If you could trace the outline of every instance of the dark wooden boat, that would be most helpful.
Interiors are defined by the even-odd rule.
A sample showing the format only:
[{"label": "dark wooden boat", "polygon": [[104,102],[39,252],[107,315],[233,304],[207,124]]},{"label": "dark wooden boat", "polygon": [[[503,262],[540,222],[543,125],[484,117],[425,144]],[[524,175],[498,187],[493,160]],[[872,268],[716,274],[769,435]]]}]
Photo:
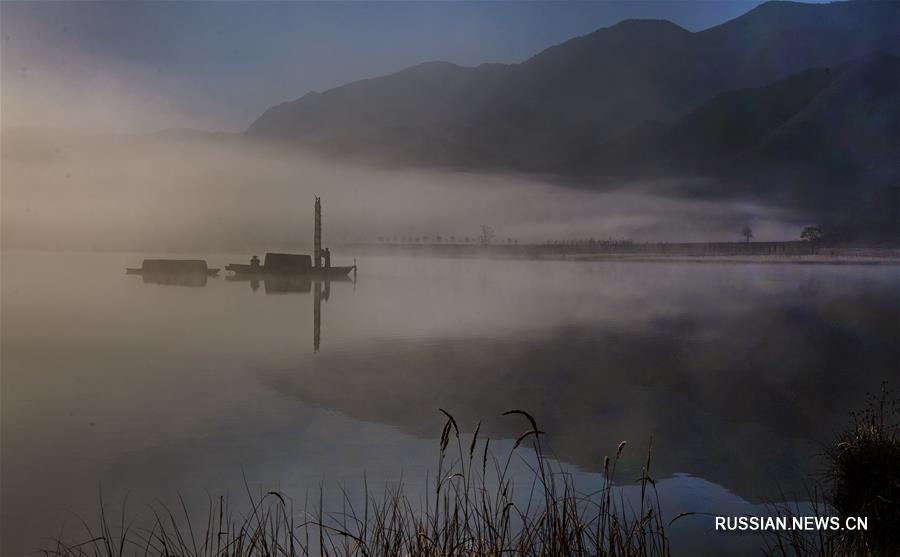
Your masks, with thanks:
[{"label": "dark wooden boat", "polygon": [[238,275],[293,276],[300,276],[312,278],[333,278],[346,277],[354,267],[350,266],[327,266],[314,267],[310,256],[301,254],[266,253],[263,264],[227,264],[225,269]]},{"label": "dark wooden boat", "polygon": [[140,268],[126,268],[126,274],[153,275],[191,275],[214,276],[219,273],[219,268],[209,268],[205,260],[185,260],[163,259],[144,259]]},{"label": "dark wooden boat", "polygon": [[205,260],[172,260],[152,259],[143,261],[141,268],[126,268],[126,274],[141,275],[143,283],[154,284],[201,287],[206,285],[208,277],[218,275],[219,268],[209,268]]},{"label": "dark wooden boat", "polygon": [[259,259],[254,255],[250,264],[243,264],[235,263],[226,265],[224,269],[240,276],[250,276],[259,275],[272,276],[277,275],[284,276],[307,277],[314,279],[321,278],[333,279],[347,276],[357,266],[330,266],[330,249],[322,250],[321,241],[322,222],[321,215],[321,198],[315,197],[314,252],[313,256],[301,254],[271,253],[266,253],[263,264],[259,265]]}]

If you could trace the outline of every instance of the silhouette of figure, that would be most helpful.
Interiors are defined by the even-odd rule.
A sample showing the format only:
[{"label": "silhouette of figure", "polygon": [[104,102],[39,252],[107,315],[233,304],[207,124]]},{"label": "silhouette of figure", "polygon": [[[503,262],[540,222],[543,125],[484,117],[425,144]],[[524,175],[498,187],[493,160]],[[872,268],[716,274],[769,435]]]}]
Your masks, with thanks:
[{"label": "silhouette of figure", "polygon": [[324,266],[329,269],[331,262],[331,258],[330,249],[328,248],[323,249],[324,255]]},{"label": "silhouette of figure", "polygon": [[260,262],[259,258],[255,255],[253,255],[250,262],[251,269],[256,270],[258,270],[260,266]]}]

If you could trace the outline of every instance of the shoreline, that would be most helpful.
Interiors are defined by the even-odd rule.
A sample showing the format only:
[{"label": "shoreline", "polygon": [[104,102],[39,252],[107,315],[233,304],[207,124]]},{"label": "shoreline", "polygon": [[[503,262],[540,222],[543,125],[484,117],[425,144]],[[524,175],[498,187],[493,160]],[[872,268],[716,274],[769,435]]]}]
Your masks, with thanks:
[{"label": "shoreline", "polygon": [[[438,244],[428,243],[395,244],[333,243],[339,261],[349,261],[355,257],[387,257],[394,256],[460,259],[490,259],[536,261],[591,262],[774,264],[811,265],[900,265],[900,248],[886,247],[831,247],[818,249],[816,253],[796,242],[779,243],[689,244],[622,244],[593,246],[589,245],[521,244]],[[78,253],[155,254],[205,256],[229,254],[236,258],[246,254],[272,252],[309,253],[312,247],[301,243],[293,244],[289,243],[260,248],[119,249],[111,250],[55,249],[2,249],[0,254],[9,255],[20,253]]]},{"label": "shoreline", "polygon": [[655,262],[836,265],[900,265],[900,248],[886,247],[837,247],[821,248],[812,253],[810,245],[800,242],[768,242],[764,243],[714,243],[565,245],[543,244],[510,245],[452,244],[337,244],[338,251],[356,256],[423,256],[428,257],[588,262]]},{"label": "shoreline", "polygon": [[611,261],[638,262],[718,263],[767,264],[818,265],[900,265],[900,257],[833,256],[815,255],[761,256],[756,255],[738,256],[685,256],[658,254],[645,254],[641,255],[605,255],[571,256],[562,260],[594,262]]}]

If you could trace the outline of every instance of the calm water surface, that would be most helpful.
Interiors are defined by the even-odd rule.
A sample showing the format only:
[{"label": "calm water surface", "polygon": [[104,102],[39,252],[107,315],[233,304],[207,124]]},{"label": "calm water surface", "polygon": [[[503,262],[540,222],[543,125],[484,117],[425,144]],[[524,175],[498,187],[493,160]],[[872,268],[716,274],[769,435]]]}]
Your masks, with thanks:
[{"label": "calm water surface", "polygon": [[[762,504],[783,492],[799,498],[810,475],[817,473],[821,444],[846,424],[847,413],[884,379],[896,378],[900,356],[900,288],[898,267],[740,264],[585,263],[361,257],[357,284],[252,283],[215,278],[192,286],[148,283],[123,271],[146,256],[137,254],[3,253],[2,264],[2,555],[21,555],[44,546],[63,526],[77,538],[77,515],[94,516],[101,486],[106,503],[117,507],[127,493],[135,517],[145,516],[147,502],[175,503],[178,493],[204,510],[208,494],[243,493],[243,473],[253,489],[280,489],[300,499],[323,484],[360,487],[364,472],[370,484],[403,478],[410,491],[418,490],[435,461],[444,407],[470,431],[478,421],[499,446],[522,431],[522,423],[498,415],[519,407],[535,414],[556,456],[590,490],[604,459],[622,439],[629,441],[622,481],[636,476],[652,435],[654,476],[661,479],[663,510],[719,513],[760,512]],[[698,516],[678,523],[673,532],[677,550],[715,554],[757,547],[758,540],[711,533],[711,518]],[[205,255],[213,267],[247,259],[249,255]]]}]

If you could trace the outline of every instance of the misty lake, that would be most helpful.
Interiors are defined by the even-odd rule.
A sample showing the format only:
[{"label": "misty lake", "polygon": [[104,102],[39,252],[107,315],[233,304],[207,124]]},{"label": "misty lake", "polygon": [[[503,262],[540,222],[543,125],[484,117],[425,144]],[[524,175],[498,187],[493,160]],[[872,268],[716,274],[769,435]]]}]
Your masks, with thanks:
[{"label": "misty lake", "polygon": [[[408,490],[420,489],[435,463],[444,409],[454,414],[461,427],[471,433],[478,421],[502,451],[523,431],[523,423],[499,414],[518,407],[534,414],[555,456],[586,486],[597,480],[603,461],[623,439],[629,443],[619,481],[626,484],[637,477],[652,435],[654,476],[658,479],[664,512],[759,513],[766,501],[802,497],[809,478],[821,471],[816,456],[881,380],[896,378],[900,356],[900,268],[893,266],[615,262],[569,262],[383,257],[359,257],[359,280],[326,285],[230,281],[221,276],[192,286],[148,283],[123,271],[151,254],[11,253],[2,256],[2,554],[17,555],[47,546],[63,525],[71,538],[80,535],[77,516],[95,517],[100,494],[116,513],[127,494],[132,514],[144,517],[149,503],[177,504],[179,494],[202,515],[209,495],[244,496],[244,479],[253,490],[277,489],[301,500],[324,485],[329,498],[343,485],[351,493],[366,479],[371,486],[402,478]],[[675,550],[714,553],[760,545],[756,538],[709,535],[713,518],[700,516],[680,520],[672,531]],[[250,254],[203,254],[212,267],[248,260]]]}]

